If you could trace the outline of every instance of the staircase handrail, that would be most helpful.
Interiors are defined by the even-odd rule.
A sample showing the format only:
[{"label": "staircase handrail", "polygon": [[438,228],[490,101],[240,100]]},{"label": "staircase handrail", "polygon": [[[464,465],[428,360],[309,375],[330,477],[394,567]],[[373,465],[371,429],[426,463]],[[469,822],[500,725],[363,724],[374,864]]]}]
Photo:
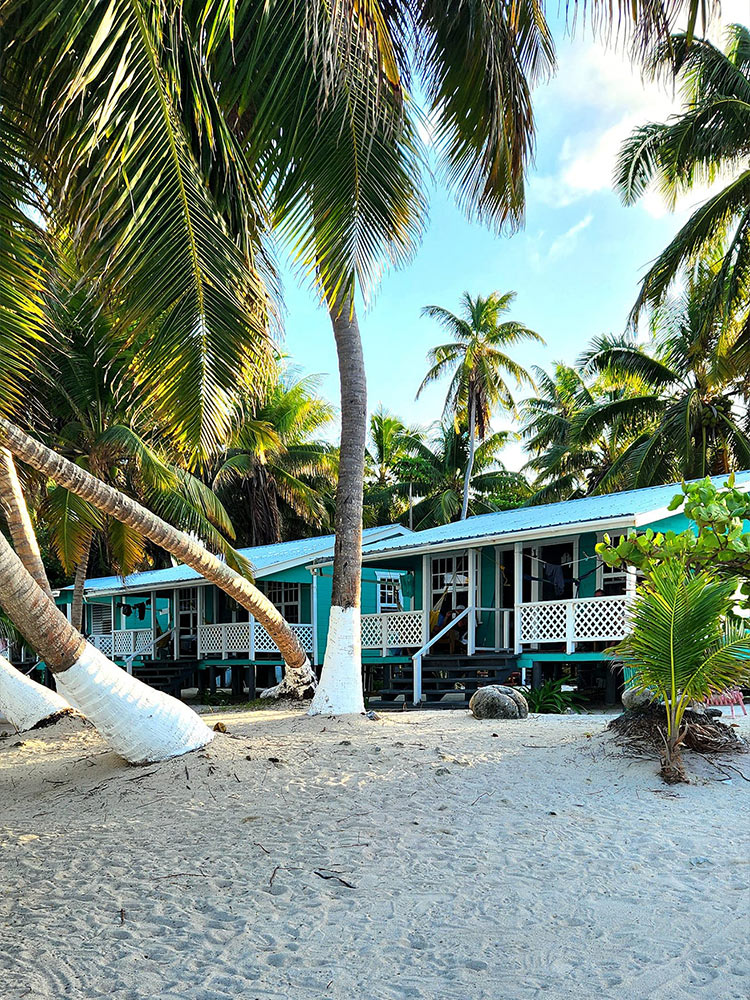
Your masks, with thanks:
[{"label": "staircase handrail", "polygon": [[415,653],[412,658],[413,666],[413,705],[418,705],[421,701],[422,696],[421,681],[421,672],[422,658],[427,651],[441,638],[454,628],[456,624],[471,613],[476,613],[477,609],[473,604],[465,608],[459,615],[448,622]]}]

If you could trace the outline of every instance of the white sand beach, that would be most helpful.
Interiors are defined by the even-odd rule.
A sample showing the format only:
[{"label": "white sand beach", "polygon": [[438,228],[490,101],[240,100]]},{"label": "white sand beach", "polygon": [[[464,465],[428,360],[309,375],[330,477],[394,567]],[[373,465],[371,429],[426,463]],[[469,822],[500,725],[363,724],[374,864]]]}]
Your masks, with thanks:
[{"label": "white sand beach", "polygon": [[[0,995],[6,1000],[52,1000],[110,997],[120,1000],[252,1000],[258,998],[479,1000],[689,998],[743,1000],[748,996],[750,911],[750,782],[719,759],[722,770],[689,754],[690,786],[667,787],[658,779],[656,762],[624,757],[604,732],[605,716],[534,717],[522,722],[477,722],[463,712],[424,712],[329,720],[286,710],[214,713],[229,729],[205,751],[156,766],[129,768],[106,750],[96,734],[67,719],[49,729],[0,740]],[[728,759],[750,779],[750,756]],[[750,736],[747,717],[737,723]]]}]

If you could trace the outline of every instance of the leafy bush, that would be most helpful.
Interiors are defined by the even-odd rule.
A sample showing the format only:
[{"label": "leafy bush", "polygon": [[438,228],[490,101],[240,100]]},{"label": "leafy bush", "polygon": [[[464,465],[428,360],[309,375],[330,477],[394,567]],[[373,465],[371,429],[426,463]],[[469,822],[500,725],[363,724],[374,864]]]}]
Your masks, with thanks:
[{"label": "leafy bush", "polygon": [[528,703],[530,712],[542,714],[564,714],[569,710],[578,713],[585,711],[581,704],[585,699],[576,690],[563,690],[563,686],[573,684],[573,678],[568,677],[555,680],[548,680],[537,688],[520,688]]}]

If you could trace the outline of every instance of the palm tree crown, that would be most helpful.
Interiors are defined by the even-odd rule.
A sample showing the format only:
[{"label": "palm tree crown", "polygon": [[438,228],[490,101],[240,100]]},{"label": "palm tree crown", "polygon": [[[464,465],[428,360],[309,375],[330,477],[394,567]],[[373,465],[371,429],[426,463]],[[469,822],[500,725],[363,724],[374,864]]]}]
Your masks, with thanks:
[{"label": "palm tree crown", "polygon": [[702,256],[716,256],[720,261],[711,283],[704,288],[705,300],[716,311],[748,318],[747,276],[750,260],[750,31],[742,25],[731,25],[727,32],[727,43],[724,52],[705,39],[691,42],[687,35],[677,35],[656,54],[655,67],[674,56],[684,102],[683,110],[665,123],[649,123],[637,129],[622,147],[615,180],[625,203],[633,203],[654,183],[673,204],[678,194],[689,191],[694,184],[713,181],[722,176],[731,175],[729,182],[695,211],[646,273],[634,310],[636,316],[643,307],[660,303],[686,263],[692,264]]},{"label": "palm tree crown", "polygon": [[427,385],[449,374],[451,378],[445,404],[445,414],[452,413],[456,419],[464,419],[468,425],[469,451],[461,518],[467,515],[469,482],[471,478],[475,444],[477,439],[482,442],[487,435],[493,411],[500,407],[515,414],[515,403],[506,379],[510,374],[520,388],[523,383],[534,384],[530,374],[507,353],[507,349],[523,341],[532,340],[543,343],[541,336],[519,322],[503,319],[515,297],[516,292],[492,293],[486,297],[478,296],[473,299],[467,291],[462,298],[462,314],[457,315],[442,307],[433,305],[423,308],[423,314],[437,320],[450,334],[452,341],[433,348],[428,355],[430,367],[417,392],[417,397]]},{"label": "palm tree crown", "polygon": [[633,487],[727,472],[750,465],[750,438],[742,421],[741,399],[745,389],[746,371],[736,350],[737,326],[712,313],[707,292],[715,279],[715,270],[704,263],[687,278],[685,290],[653,310],[651,318],[652,344],[647,348],[628,337],[604,337],[595,342],[581,361],[589,370],[602,372],[624,385],[637,386],[636,391],[588,410],[580,425],[583,434],[594,434],[623,420],[647,432],[633,440],[620,461]]}]

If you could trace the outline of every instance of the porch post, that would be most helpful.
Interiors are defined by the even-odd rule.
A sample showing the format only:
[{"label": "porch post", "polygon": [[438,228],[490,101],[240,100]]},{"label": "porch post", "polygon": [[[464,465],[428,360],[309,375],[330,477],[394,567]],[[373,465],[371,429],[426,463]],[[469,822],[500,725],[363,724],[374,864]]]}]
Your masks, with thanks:
[{"label": "porch post", "polygon": [[253,661],[255,658],[255,617],[249,614],[249,658]]},{"label": "porch post", "polygon": [[172,613],[173,641],[173,653],[175,661],[179,659],[179,630],[178,626],[179,618],[179,590],[173,587],[171,603]]},{"label": "porch post", "polygon": [[474,656],[476,649],[476,627],[477,613],[476,608],[480,605],[481,601],[478,596],[479,592],[477,573],[477,550],[469,547],[468,556],[469,584],[469,601],[470,605],[467,638],[467,653]]},{"label": "porch post", "polygon": [[522,651],[521,638],[521,608],[523,592],[522,583],[523,585],[523,546],[521,542],[514,542],[514,652],[519,655]]},{"label": "porch post", "polygon": [[311,605],[312,611],[311,615],[313,631],[312,643],[313,645],[313,664],[317,666],[318,660],[318,638],[317,615],[317,570],[313,567],[312,574],[312,581],[311,590],[312,588]]},{"label": "porch post", "polygon": [[573,600],[566,602],[566,653],[571,655],[575,650],[575,603]]},{"label": "porch post", "polygon": [[197,614],[196,637],[196,655],[198,660],[202,659],[201,638],[201,632],[204,619],[204,612],[205,596],[204,587],[200,586],[197,592]]},{"label": "porch post", "polygon": [[422,638],[423,644],[427,642],[429,638],[430,627],[431,597],[430,560],[428,555],[424,554],[422,558],[423,592],[422,596],[423,618],[423,631]]}]

